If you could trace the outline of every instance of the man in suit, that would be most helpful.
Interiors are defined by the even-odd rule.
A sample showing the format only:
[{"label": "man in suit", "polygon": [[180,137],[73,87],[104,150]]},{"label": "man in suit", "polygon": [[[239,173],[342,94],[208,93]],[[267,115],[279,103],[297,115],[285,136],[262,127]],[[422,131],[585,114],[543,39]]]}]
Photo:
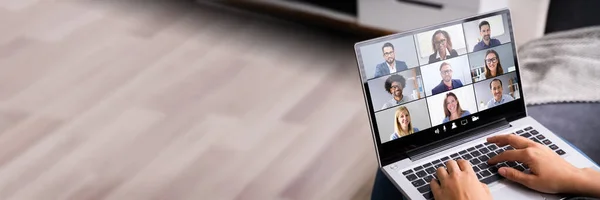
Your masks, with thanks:
[{"label": "man in suit", "polygon": [[383,55],[385,62],[382,63],[377,65],[375,71],[374,78],[387,75],[391,73],[401,72],[399,71],[407,70],[408,68],[405,62],[401,61],[395,59],[395,55],[394,46],[390,43],[388,42],[383,45],[382,49]]},{"label": "man in suit", "polygon": [[454,89],[463,86],[462,82],[458,79],[452,79],[452,72],[453,74],[452,68],[450,64],[446,62],[443,62],[440,67],[440,75],[441,73],[442,80],[439,85],[438,85],[432,89],[432,95],[434,95]]},{"label": "man in suit", "polygon": [[481,21],[479,25],[480,33],[481,37],[481,41],[476,44],[473,49],[473,52],[497,46],[501,44],[501,42],[497,39],[495,39],[491,38],[491,31],[489,22],[485,21]]}]

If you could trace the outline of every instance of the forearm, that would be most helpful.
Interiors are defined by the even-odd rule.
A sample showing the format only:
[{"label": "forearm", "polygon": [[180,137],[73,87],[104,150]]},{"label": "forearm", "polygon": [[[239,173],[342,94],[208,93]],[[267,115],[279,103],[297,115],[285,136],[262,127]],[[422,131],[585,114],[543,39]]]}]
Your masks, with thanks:
[{"label": "forearm", "polygon": [[582,172],[578,179],[579,180],[574,181],[573,195],[574,194],[590,197],[600,198],[600,172],[594,170],[590,168],[581,169]]}]

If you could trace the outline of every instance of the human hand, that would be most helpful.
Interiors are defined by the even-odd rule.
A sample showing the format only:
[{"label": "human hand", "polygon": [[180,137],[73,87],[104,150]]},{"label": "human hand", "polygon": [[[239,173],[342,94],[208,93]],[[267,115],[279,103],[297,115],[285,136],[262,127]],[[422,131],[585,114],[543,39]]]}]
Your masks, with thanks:
[{"label": "human hand", "polygon": [[451,160],[446,163],[447,169],[441,167],[437,169],[437,175],[439,182],[435,179],[431,181],[430,185],[435,199],[438,200],[480,200],[493,199],[487,185],[480,182],[479,181],[469,162],[465,160],[461,159],[457,161]]},{"label": "human hand", "polygon": [[515,150],[507,150],[489,159],[488,162],[491,166],[500,162],[509,161],[514,161],[521,162],[529,166],[531,174],[527,174],[510,167],[502,167],[498,170],[499,174],[510,180],[521,184],[535,190],[546,193],[575,193],[577,190],[577,186],[583,175],[582,170],[575,167],[563,159],[550,149],[543,145],[537,143],[526,138],[512,134],[508,134],[491,137],[486,140],[501,147],[502,146],[509,145],[515,148]]}]

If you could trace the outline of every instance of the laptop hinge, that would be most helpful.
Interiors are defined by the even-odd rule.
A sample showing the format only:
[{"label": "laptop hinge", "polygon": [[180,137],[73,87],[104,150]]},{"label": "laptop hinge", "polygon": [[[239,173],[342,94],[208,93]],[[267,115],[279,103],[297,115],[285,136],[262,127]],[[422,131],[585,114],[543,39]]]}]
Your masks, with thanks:
[{"label": "laptop hinge", "polygon": [[510,123],[504,118],[484,125],[444,139],[419,148],[407,151],[408,157],[413,161],[415,161],[435,154],[454,147],[465,143],[485,136],[493,133],[510,127]]}]

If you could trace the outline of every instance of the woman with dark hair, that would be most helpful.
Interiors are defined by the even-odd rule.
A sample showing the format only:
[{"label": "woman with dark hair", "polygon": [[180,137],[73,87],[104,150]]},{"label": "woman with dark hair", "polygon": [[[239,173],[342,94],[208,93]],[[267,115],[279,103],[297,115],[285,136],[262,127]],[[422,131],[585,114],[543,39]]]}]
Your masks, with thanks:
[{"label": "woman with dark hair", "polygon": [[488,50],[484,59],[485,69],[485,77],[486,79],[493,78],[495,77],[503,74],[503,69],[501,65],[498,53],[494,50]]},{"label": "woman with dark hair", "polygon": [[429,62],[430,64],[438,61],[444,60],[458,56],[458,54],[456,50],[452,49],[452,44],[451,39],[447,31],[441,30],[436,30],[432,36],[432,47],[434,51],[434,53],[433,54],[429,56]]},{"label": "woman with dark hair", "polygon": [[445,117],[443,121],[443,123],[463,117],[470,115],[470,112],[462,109],[456,95],[454,93],[450,92],[446,94],[446,98],[444,100],[444,107]]},{"label": "woman with dark hair", "polygon": [[390,136],[390,140],[398,139],[399,138],[408,135],[412,134],[419,131],[416,127],[413,127],[411,120],[410,113],[407,108],[408,107],[402,106],[401,106],[396,110],[395,114],[394,123],[394,133]]}]

